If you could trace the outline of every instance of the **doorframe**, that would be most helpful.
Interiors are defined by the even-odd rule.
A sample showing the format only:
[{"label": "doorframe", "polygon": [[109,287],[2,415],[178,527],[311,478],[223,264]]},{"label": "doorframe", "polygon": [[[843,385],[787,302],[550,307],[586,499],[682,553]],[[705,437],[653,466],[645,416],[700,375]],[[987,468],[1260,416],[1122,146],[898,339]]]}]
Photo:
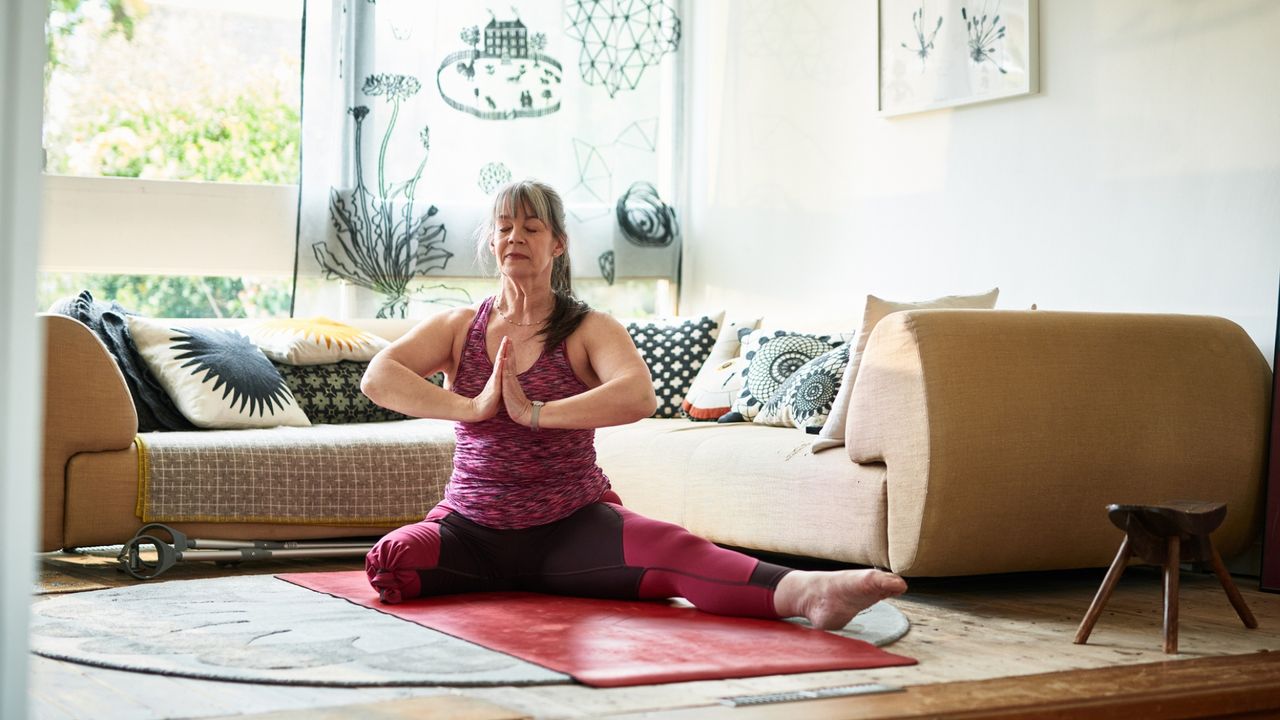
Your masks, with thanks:
[{"label": "doorframe", "polygon": [[27,718],[30,592],[35,578],[40,435],[43,424],[42,362],[43,342],[38,336],[35,314],[37,252],[40,238],[42,85],[45,56],[44,22],[47,4],[42,0],[10,0],[0,3],[0,96],[6,99],[0,106],[0,339],[0,445],[0,550],[0,718]]}]

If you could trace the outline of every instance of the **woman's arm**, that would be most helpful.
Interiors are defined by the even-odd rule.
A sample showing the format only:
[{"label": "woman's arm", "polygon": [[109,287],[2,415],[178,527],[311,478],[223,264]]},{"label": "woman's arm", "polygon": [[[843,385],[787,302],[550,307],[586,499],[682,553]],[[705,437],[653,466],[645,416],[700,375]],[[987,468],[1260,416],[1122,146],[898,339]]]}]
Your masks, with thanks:
[{"label": "woman's arm", "polygon": [[430,383],[425,378],[434,372],[453,368],[455,342],[474,316],[474,309],[460,308],[431,316],[374,356],[361,381],[361,390],[374,404],[414,417],[476,422],[494,416],[501,401],[499,381],[506,369],[505,347],[499,350],[499,359],[485,388],[474,398],[468,398]]},{"label": "woman's arm", "polygon": [[[613,318],[600,312],[591,312],[576,332],[581,334],[591,368],[600,380],[600,385],[581,394],[545,403],[539,414],[539,429],[587,429],[626,424],[651,416],[658,406],[649,371],[625,328]],[[531,424],[532,405],[514,374],[504,375],[503,398],[508,414],[518,423],[527,426]]]}]

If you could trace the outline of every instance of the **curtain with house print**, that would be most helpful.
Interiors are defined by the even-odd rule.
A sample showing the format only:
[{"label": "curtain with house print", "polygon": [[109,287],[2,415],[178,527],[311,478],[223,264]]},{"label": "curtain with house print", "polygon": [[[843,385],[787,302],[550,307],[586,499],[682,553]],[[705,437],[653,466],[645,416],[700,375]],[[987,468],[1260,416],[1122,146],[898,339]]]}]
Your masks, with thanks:
[{"label": "curtain with house print", "polygon": [[511,179],[534,178],[553,184],[566,200],[573,275],[612,283],[619,278],[676,277],[681,242],[673,176],[679,88],[675,62],[681,41],[680,0],[528,0],[502,7],[471,0],[307,0],[304,43],[303,140],[295,315],[404,317],[411,303],[463,304],[477,299],[447,283],[448,278],[490,276],[493,264],[475,253],[474,233],[499,186]]}]

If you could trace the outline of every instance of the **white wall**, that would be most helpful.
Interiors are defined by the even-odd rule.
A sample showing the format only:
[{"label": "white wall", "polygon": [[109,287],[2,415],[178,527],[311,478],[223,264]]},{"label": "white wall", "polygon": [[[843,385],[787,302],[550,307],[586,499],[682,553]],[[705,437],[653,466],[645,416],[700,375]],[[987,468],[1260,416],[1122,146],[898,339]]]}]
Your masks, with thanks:
[{"label": "white wall", "polygon": [[1270,360],[1274,345],[1280,265],[1280,80],[1280,3],[1273,0],[1040,0],[1040,95],[883,119],[876,110],[876,1],[870,0],[700,0],[689,4],[691,196],[687,213],[682,312],[721,307],[764,314],[771,324],[813,329],[850,329],[859,324],[866,293],[903,301],[1001,287],[1000,307],[1215,314],[1243,325]]},{"label": "white wall", "polygon": [[43,26],[45,3],[40,0],[20,0],[0,4],[0,96],[6,99],[0,106],[0,339],[0,480],[0,718],[19,720],[27,715],[28,635],[30,593],[35,574],[35,553],[38,433],[42,425],[41,379],[36,369],[41,346],[30,301],[35,295],[36,246],[38,238],[39,204],[41,81],[44,55]]}]

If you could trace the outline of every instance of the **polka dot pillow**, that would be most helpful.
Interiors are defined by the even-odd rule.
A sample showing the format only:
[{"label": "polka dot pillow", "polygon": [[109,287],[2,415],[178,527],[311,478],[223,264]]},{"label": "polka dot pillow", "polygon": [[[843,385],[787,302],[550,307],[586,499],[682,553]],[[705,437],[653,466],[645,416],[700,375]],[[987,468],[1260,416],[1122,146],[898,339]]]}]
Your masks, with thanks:
[{"label": "polka dot pillow", "polygon": [[681,405],[689,389],[716,342],[724,316],[723,311],[715,314],[698,317],[681,317],[651,321],[635,321],[626,323],[627,330],[650,371],[659,403],[658,408],[653,417],[664,418],[681,418]]}]

